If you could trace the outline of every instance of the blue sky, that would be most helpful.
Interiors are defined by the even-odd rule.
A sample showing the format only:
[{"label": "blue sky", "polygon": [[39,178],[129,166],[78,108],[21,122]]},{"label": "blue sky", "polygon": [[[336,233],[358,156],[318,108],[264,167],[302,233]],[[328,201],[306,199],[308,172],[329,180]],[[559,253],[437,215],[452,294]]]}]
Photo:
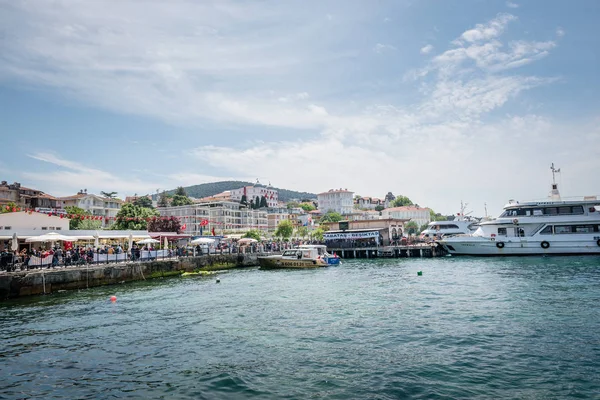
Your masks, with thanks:
[{"label": "blue sky", "polygon": [[600,3],[596,1],[366,1],[147,1],[0,1],[0,124],[3,148],[0,169],[2,180],[17,181],[55,195],[69,195],[84,187],[90,192],[117,191],[121,197],[205,182],[230,179],[270,181],[274,186],[316,192],[342,187],[364,196],[383,197],[388,191],[410,197],[413,201],[443,213],[457,212],[463,199],[477,215],[498,213],[508,199],[538,199],[546,196],[551,178],[549,167],[552,161],[563,170],[559,178],[563,196],[600,195],[600,99],[600,27]]}]

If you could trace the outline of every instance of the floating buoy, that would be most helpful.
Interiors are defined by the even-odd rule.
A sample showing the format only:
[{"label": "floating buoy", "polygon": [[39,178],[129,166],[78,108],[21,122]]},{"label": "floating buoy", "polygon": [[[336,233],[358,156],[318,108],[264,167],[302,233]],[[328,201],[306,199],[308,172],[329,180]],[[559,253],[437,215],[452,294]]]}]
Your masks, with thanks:
[{"label": "floating buoy", "polygon": [[417,274],[418,276],[422,276],[422,271],[418,271]]},{"label": "floating buoy", "polygon": [[216,283],[220,283],[220,279],[218,277],[216,280]]},{"label": "floating buoy", "polygon": [[117,297],[113,295],[113,296],[110,297],[110,301],[112,302],[116,302],[117,301]]}]

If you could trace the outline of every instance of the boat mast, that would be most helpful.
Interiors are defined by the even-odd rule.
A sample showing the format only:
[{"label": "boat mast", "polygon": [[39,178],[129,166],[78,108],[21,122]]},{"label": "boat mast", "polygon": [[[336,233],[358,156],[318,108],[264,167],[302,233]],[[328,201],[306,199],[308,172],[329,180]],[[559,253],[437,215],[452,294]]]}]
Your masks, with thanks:
[{"label": "boat mast", "polygon": [[560,168],[555,168],[554,163],[552,163],[550,169],[551,169],[553,178],[552,189],[550,193],[550,198],[554,200],[561,200],[560,194],[556,183],[555,176],[556,173],[560,173]]}]

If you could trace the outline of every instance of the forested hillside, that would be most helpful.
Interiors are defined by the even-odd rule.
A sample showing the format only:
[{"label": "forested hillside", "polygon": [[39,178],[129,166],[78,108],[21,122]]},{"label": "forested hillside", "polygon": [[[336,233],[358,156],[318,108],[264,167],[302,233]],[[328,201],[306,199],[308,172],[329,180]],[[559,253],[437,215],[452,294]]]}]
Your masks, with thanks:
[{"label": "forested hillside", "polygon": [[[224,191],[236,189],[246,186],[254,185],[250,182],[236,181],[222,181],[189,186],[184,188],[188,196],[196,198],[201,198],[215,195]],[[278,191],[280,201],[288,201],[294,199],[300,200],[303,199],[316,199],[316,194],[312,193],[295,191],[277,188],[272,188]],[[166,192],[170,194],[173,194],[175,190]],[[260,187],[265,185],[256,185]]]}]

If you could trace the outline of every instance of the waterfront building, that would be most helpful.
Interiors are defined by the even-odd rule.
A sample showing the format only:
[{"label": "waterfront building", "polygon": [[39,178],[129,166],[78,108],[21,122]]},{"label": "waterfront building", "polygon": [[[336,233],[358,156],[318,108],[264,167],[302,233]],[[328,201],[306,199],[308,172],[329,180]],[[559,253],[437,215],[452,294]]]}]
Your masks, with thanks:
[{"label": "waterfront building", "polygon": [[408,219],[404,219],[388,218],[389,219],[366,220],[331,222],[321,224],[327,229],[324,234],[324,238],[328,243],[328,247],[337,248],[360,246],[361,242],[372,242],[377,246],[388,245],[393,241],[399,240],[403,235],[405,230],[404,226]]},{"label": "waterfront building", "polygon": [[7,181],[0,181],[0,205],[5,205],[9,203],[13,203],[20,207],[30,209],[43,208],[47,208],[51,209],[56,208],[56,198],[41,191],[22,186],[18,181],[8,185]]},{"label": "waterfront building", "polygon": [[329,191],[321,193],[317,195],[318,201],[318,209],[322,214],[331,211],[339,213],[343,215],[353,213],[353,195],[354,193],[345,189],[330,189]]},{"label": "waterfront building", "polygon": [[82,190],[75,195],[57,198],[56,201],[57,208],[61,209],[61,212],[64,212],[64,208],[70,206],[76,206],[88,212],[94,216],[102,216],[102,226],[106,227],[114,223],[114,220],[122,205],[123,201],[119,199],[115,198],[104,197],[92,194],[88,194],[86,190]]},{"label": "waterfront building", "polygon": [[384,209],[382,212],[382,218],[386,219],[390,218],[401,219],[409,219],[415,222],[420,227],[427,224],[431,221],[430,212],[430,208],[422,208],[414,206],[402,206],[400,207],[396,207]]},{"label": "waterfront building", "polygon": [[389,201],[388,203],[385,199],[381,199],[373,197],[359,197],[354,201],[359,209],[368,210],[375,210],[378,206],[385,207],[389,206]]},{"label": "waterfront building", "polygon": [[308,215],[302,208],[296,207],[292,208],[288,208],[284,206],[279,206],[277,207],[273,207],[267,208],[268,231],[272,233],[276,230],[280,222],[284,220],[289,220],[295,228],[303,225],[307,225],[308,219]]},{"label": "waterfront building", "polygon": [[219,201],[231,201],[231,191],[227,190],[212,196],[209,196],[198,199],[193,199],[194,202],[197,203],[218,202]]},{"label": "waterfront building", "polygon": [[255,185],[250,186],[246,186],[242,188],[236,189],[230,191],[230,197],[231,201],[235,201],[240,202],[245,194],[248,204],[250,204],[251,200],[255,201],[257,196],[260,200],[265,197],[268,207],[278,207],[278,191],[269,186]]},{"label": "waterfront building", "polygon": [[253,210],[235,201],[215,201],[217,202],[196,203],[191,205],[187,205],[174,207],[159,207],[158,210],[161,216],[172,216],[180,218],[182,226],[185,226],[184,233],[194,236],[210,234],[214,233],[218,235],[230,233],[241,233],[251,230],[258,230],[266,233],[268,229],[268,224],[267,213],[264,209],[260,210]]}]

